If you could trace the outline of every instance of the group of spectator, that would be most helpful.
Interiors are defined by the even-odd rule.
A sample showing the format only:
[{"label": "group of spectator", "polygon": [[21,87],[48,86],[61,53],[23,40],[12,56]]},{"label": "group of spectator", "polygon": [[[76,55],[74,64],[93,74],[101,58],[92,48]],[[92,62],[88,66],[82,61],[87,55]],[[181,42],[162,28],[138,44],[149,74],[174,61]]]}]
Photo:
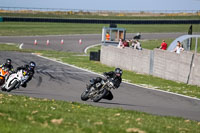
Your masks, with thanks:
[{"label": "group of spectator", "polygon": [[118,48],[132,47],[133,49],[142,50],[141,43],[140,44],[139,40],[126,40],[120,39],[118,46]]},{"label": "group of spectator", "polygon": [[[119,43],[117,47],[119,48],[132,47],[133,49],[142,50],[141,43],[140,44],[139,40],[133,40],[135,39],[130,40],[126,40],[120,39]],[[184,49],[180,41],[177,41],[177,45],[174,50],[170,51],[173,52],[175,52],[179,54],[180,54],[181,51],[184,51]],[[167,42],[166,44],[165,40],[163,40],[160,46],[160,47],[157,48],[164,50],[167,50]]]},{"label": "group of spectator", "polygon": [[[177,41],[177,46],[170,52],[175,52],[179,54],[180,54],[181,51],[184,51],[184,49],[180,41]],[[163,42],[161,44],[160,49],[165,50],[167,49],[167,44],[164,39]]]}]

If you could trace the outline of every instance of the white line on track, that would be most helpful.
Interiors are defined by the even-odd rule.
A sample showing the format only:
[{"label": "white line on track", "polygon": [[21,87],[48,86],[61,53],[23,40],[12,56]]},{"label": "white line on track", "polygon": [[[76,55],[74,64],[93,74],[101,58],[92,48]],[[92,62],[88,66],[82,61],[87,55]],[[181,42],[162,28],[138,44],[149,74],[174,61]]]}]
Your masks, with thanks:
[{"label": "white line on track", "polygon": [[4,44],[11,45],[17,45],[14,43],[10,43],[0,42],[0,44]]},{"label": "white line on track", "polygon": [[23,45],[23,44],[24,43],[20,44],[19,49],[22,49]]},{"label": "white line on track", "polygon": [[87,50],[90,48],[101,45],[102,44],[94,44],[96,45],[87,46],[89,47],[85,48],[84,53],[87,54]]},{"label": "white line on track", "polygon": [[[200,101],[200,99],[198,98],[188,96],[180,94],[175,93],[162,90],[155,89],[151,88],[149,88],[135,84],[124,81],[122,82],[130,85],[132,85],[136,86],[146,89],[156,91],[162,92],[175,95],[191,99]],[[96,75],[102,76],[104,76],[98,73],[93,72],[89,70],[85,69],[72,65],[68,64],[69,63],[64,63],[60,61],[56,61],[58,60],[48,58],[34,53],[32,53],[32,54],[42,58],[56,62],[61,64],[69,66],[74,68],[88,72]]]}]

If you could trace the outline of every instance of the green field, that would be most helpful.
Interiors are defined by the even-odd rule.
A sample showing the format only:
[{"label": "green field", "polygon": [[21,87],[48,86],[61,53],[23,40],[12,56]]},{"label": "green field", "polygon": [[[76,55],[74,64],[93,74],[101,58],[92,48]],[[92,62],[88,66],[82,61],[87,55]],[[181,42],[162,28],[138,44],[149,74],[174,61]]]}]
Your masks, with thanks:
[{"label": "green field", "polygon": [[[59,23],[55,23],[29,22],[4,22],[0,22],[0,36],[20,36],[41,35],[55,35],[76,34],[101,34],[103,26],[108,27],[110,26],[107,24],[87,24]],[[181,25],[171,24],[167,25],[163,24],[164,25],[159,25],[155,24],[157,25],[116,25],[121,28],[125,28],[127,33],[135,33],[139,32],[144,33],[164,33],[168,32],[172,33],[181,32],[187,33],[190,26],[188,23],[188,25],[184,25],[180,24]],[[200,34],[200,25],[193,25],[193,32],[199,32]]]},{"label": "green field", "polygon": [[61,133],[177,133],[199,133],[200,129],[200,123],[193,121],[189,120],[185,120],[181,118],[171,117],[164,117],[152,115],[135,111],[130,111],[121,109],[117,109],[97,107],[92,106],[88,105],[71,102],[59,101],[43,99],[39,99],[30,97],[10,95],[0,93],[0,132],[3,133]]}]

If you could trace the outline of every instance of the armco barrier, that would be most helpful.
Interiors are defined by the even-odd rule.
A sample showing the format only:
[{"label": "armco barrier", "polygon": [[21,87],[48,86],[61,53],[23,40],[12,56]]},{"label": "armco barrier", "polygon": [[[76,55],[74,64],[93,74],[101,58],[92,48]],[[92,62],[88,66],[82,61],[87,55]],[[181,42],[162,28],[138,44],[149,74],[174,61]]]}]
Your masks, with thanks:
[{"label": "armco barrier", "polygon": [[175,53],[158,49],[150,50],[143,49],[142,51],[135,50],[131,48],[125,48],[123,49],[112,46],[105,46],[103,45],[101,49],[101,63],[111,66],[115,67],[119,67],[126,70],[129,70],[145,74],[149,74],[166,79],[181,82],[187,83],[195,85],[200,85],[199,80],[200,82],[200,55],[195,55],[191,52],[183,52],[180,54]]}]

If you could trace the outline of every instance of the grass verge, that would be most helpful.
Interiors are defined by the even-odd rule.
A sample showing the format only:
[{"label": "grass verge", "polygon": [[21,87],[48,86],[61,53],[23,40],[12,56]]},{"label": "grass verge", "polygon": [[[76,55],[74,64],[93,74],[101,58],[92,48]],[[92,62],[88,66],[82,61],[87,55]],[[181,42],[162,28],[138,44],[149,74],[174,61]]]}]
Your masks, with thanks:
[{"label": "grass verge", "polygon": [[[1,22],[0,25],[0,36],[21,36],[26,35],[24,36],[45,35],[55,35],[76,34],[101,34],[103,26],[108,27],[110,26],[107,24],[89,24],[69,23],[53,23],[25,22]],[[130,25],[121,24],[116,25],[120,28],[125,28],[127,33],[135,33],[139,32],[144,33],[163,33],[170,32],[168,33],[175,32],[184,32],[184,33],[188,32],[188,30],[190,26],[189,24],[163,24],[147,25],[149,24],[143,25],[144,24],[138,25],[134,25],[130,24]],[[200,32],[200,25],[198,24],[194,24],[193,27],[193,32]]]},{"label": "grass verge", "polygon": [[160,133],[185,132],[198,133],[200,129],[200,122],[193,121],[189,120],[185,120],[181,118],[171,117],[166,117],[156,116],[145,113],[134,111],[129,111],[121,109],[116,109],[99,107],[71,102],[59,101],[43,99],[21,96],[12,95],[8,94],[0,93],[0,132],[5,133],[15,132],[16,133],[36,133],[40,132],[45,133],[95,133],[111,133],[115,132],[120,133],[128,133],[132,132],[143,133]]}]

